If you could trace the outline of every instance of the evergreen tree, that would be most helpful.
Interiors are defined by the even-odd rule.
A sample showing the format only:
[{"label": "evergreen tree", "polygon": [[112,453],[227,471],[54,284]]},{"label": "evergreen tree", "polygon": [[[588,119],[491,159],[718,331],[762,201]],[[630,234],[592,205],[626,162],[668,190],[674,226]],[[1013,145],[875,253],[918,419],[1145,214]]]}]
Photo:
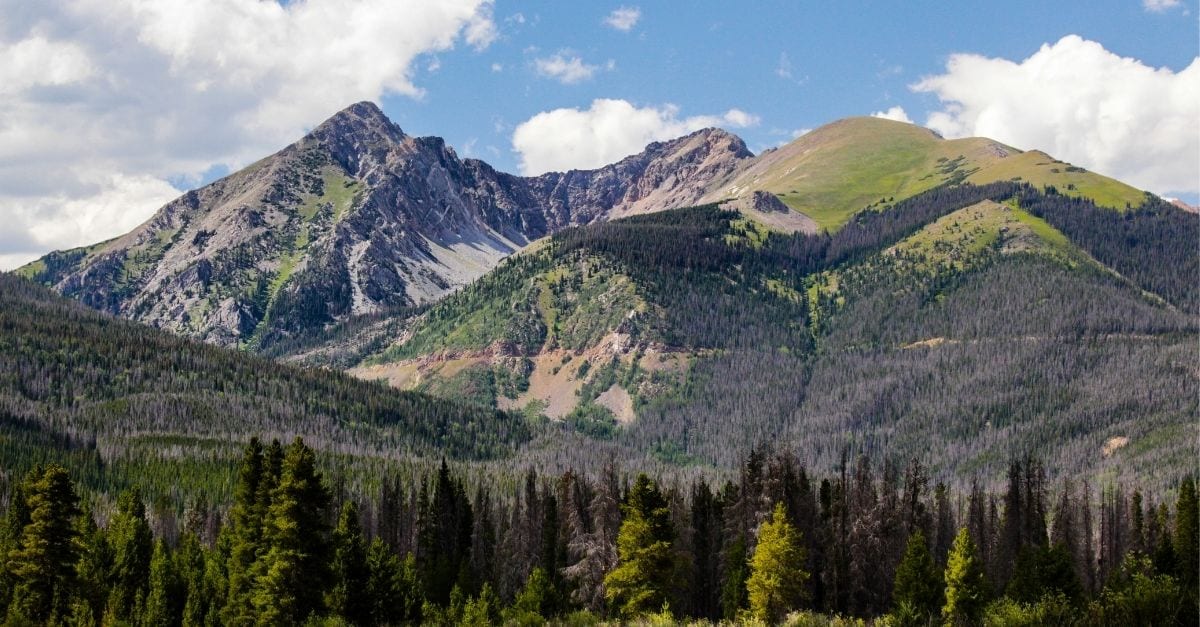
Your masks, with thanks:
[{"label": "evergreen tree", "polygon": [[77,495],[65,469],[51,464],[43,470],[34,471],[22,489],[29,520],[22,530],[19,543],[8,555],[8,569],[14,580],[12,600],[9,607],[9,621],[19,623],[22,619],[43,623],[66,616],[69,612],[76,583],[76,567],[79,557],[77,518],[80,514]]},{"label": "evergreen tree", "polygon": [[172,555],[161,540],[155,543],[150,566],[149,589],[141,622],[142,627],[169,627],[180,623],[182,618],[185,589]]},{"label": "evergreen tree", "polygon": [[674,551],[675,532],[671,523],[668,503],[651,479],[641,473],[634,482],[623,508],[625,517],[617,537],[618,566],[605,577],[606,597],[622,617],[630,618],[646,612],[659,610],[670,601],[669,592],[673,587],[677,574],[678,559]]},{"label": "evergreen tree", "polygon": [[259,489],[262,482],[264,463],[262,446],[257,438],[252,438],[245,449],[239,465],[237,483],[234,490],[234,502],[229,513],[230,527],[226,530],[229,540],[230,557],[227,561],[228,581],[227,601],[221,612],[222,622],[228,625],[247,625],[253,623],[253,609],[251,601],[251,592],[253,585],[253,566],[260,548],[263,512],[260,506]]},{"label": "evergreen tree", "polygon": [[1200,538],[1200,510],[1195,479],[1188,475],[1181,483],[1177,499],[1174,540],[1173,545],[1179,582],[1184,594],[1184,607],[1180,617],[1186,624],[1196,624],[1200,615]]},{"label": "evergreen tree", "polygon": [[[89,616],[93,622],[97,622],[103,614],[110,584],[109,575],[112,569],[113,557],[107,534],[104,530],[99,529],[91,513],[85,510],[78,519],[80,557],[77,569],[78,600],[86,604]],[[76,618],[82,619],[84,613],[81,607],[75,609]]]},{"label": "evergreen tree", "polygon": [[117,513],[109,524],[108,532],[113,552],[112,568],[109,575],[112,588],[109,597],[107,615],[119,621],[127,622],[132,621],[140,615],[141,604],[145,603],[150,581],[150,564],[154,548],[152,533],[146,518],[145,506],[139,489],[135,488],[123,494],[118,501]]},{"label": "evergreen tree", "polygon": [[978,623],[986,602],[987,590],[982,564],[976,553],[976,548],[967,529],[963,527],[956,537],[950,552],[945,573],[945,604],[942,609],[942,618],[947,625],[973,625]]},{"label": "evergreen tree", "polygon": [[376,538],[369,547],[367,557],[369,576],[367,587],[367,595],[371,603],[371,623],[384,625],[408,622],[418,623],[422,620],[421,611],[424,600],[420,594],[421,589],[414,556],[410,553],[404,560],[400,559],[382,539]]},{"label": "evergreen tree", "polygon": [[926,624],[937,615],[943,603],[943,586],[942,575],[926,543],[924,534],[917,530],[909,536],[904,554],[896,572],[893,593],[893,599],[897,614],[915,619],[914,624]]},{"label": "evergreen tree", "polygon": [[364,625],[370,623],[371,609],[369,590],[370,571],[367,560],[367,548],[359,522],[357,507],[353,501],[348,501],[343,508],[333,538],[334,553],[333,558],[333,587],[329,594],[328,607],[332,613],[355,625]]},{"label": "evergreen tree", "polygon": [[297,438],[287,449],[282,465],[281,477],[272,497],[272,503],[265,520],[263,538],[267,551],[256,566],[256,578],[253,599],[257,622],[261,624],[293,624],[301,622],[324,609],[324,596],[330,585],[329,543],[326,516],[331,498],[316,467],[314,451]]},{"label": "evergreen tree", "polygon": [[796,608],[805,600],[809,575],[804,568],[806,556],[800,541],[800,534],[788,520],[782,504],[776,504],[770,520],[761,525],[755,550],[750,562],[750,574],[746,583],[748,600],[751,612],[756,618],[772,623],[780,622],[788,611]]},{"label": "evergreen tree", "polygon": [[[7,561],[9,554],[19,547],[24,528],[29,522],[29,513],[22,482],[18,481],[12,483],[9,491],[7,507],[0,532],[0,561]],[[6,568],[0,568],[0,607],[8,607],[11,600],[15,581],[10,570]]]}]

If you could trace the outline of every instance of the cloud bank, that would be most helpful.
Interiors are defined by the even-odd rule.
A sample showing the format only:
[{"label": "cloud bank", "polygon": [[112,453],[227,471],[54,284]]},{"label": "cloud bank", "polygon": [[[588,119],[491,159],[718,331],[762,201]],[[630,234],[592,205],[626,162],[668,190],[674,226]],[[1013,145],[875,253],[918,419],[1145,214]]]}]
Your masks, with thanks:
[{"label": "cloud bank", "polygon": [[419,98],[423,92],[413,79],[418,57],[464,44],[480,50],[497,37],[490,0],[393,1],[389,0],[310,0],[284,5],[253,0],[79,0],[69,3],[30,3],[19,0],[0,0],[0,126],[0,214],[10,235],[0,240],[0,268],[9,268],[47,250],[90,243],[125,232],[179,192],[167,180],[193,184],[216,163],[235,169],[279,148],[348,103],[394,93]]},{"label": "cloud bank", "polygon": [[759,117],[736,108],[719,115],[700,115],[681,118],[679,107],[672,105],[638,107],[623,99],[596,99],[588,109],[562,108],[539,113],[516,127],[512,140],[514,150],[518,153],[521,172],[526,175],[536,175],[551,171],[597,168],[641,151],[649,143],[673,138],[708,127],[743,128],[759,124]]},{"label": "cloud bank", "polygon": [[915,91],[936,94],[944,108],[929,115],[926,125],[947,137],[986,136],[1023,149],[1041,149],[1056,157],[1162,195],[1200,192],[1200,56],[1182,71],[1150,67],[1138,60],[1120,57],[1097,43],[1071,34],[1052,44],[1043,45],[1036,53],[1020,62],[971,54],[952,55],[943,74],[926,77],[910,87]]}]

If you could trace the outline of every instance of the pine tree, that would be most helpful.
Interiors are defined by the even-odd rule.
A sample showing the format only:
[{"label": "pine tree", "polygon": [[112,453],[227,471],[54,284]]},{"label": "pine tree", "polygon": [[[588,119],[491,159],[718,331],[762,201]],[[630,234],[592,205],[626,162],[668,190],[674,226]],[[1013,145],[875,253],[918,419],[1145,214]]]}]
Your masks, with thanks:
[{"label": "pine tree", "polygon": [[333,538],[334,553],[333,558],[333,587],[329,594],[328,607],[332,613],[355,625],[364,625],[370,622],[371,604],[368,596],[370,573],[367,561],[367,548],[359,522],[357,507],[353,501],[348,501],[343,508]]},{"label": "pine tree", "polygon": [[800,542],[800,534],[787,519],[783,504],[776,504],[770,520],[761,525],[755,550],[750,562],[750,574],[746,584],[750,611],[758,619],[772,623],[780,622],[789,611],[798,607],[806,598],[806,583],[810,574],[804,569],[806,557]]},{"label": "pine tree", "polygon": [[659,610],[670,601],[669,594],[677,575],[677,557],[674,551],[675,532],[671,525],[668,503],[656,486],[645,474],[639,474],[623,508],[625,517],[617,537],[618,566],[605,577],[606,597],[622,617],[630,618],[646,612]]},{"label": "pine tree", "polygon": [[227,564],[228,587],[226,604],[221,610],[222,622],[228,625],[248,625],[253,623],[253,609],[251,601],[251,592],[253,585],[253,568],[261,544],[263,511],[260,507],[259,492],[264,472],[263,450],[258,438],[252,438],[245,449],[239,466],[237,483],[234,492],[234,502],[229,514],[230,528],[226,531],[230,546],[230,554]]},{"label": "pine tree", "polygon": [[20,624],[21,619],[43,623],[66,616],[69,612],[76,581],[76,567],[79,555],[76,519],[80,513],[74,487],[65,469],[55,464],[31,475],[23,489],[29,521],[22,530],[18,546],[8,555],[8,569],[14,580],[13,596],[9,609],[9,620]]},{"label": "pine tree", "polygon": [[1179,581],[1185,597],[1184,606],[1180,617],[1184,624],[1195,624],[1200,613],[1199,587],[1200,567],[1200,502],[1198,498],[1195,479],[1189,475],[1181,483],[1177,499],[1174,540],[1173,545]]},{"label": "pine tree", "polygon": [[[24,528],[29,522],[29,513],[22,482],[17,481],[12,483],[9,491],[7,507],[0,532],[0,561],[7,561],[9,554],[19,547]],[[15,581],[9,568],[0,568],[0,608],[8,607],[11,600]]]},{"label": "pine tree", "polygon": [[924,535],[918,530],[909,536],[903,557],[897,569],[894,583],[893,600],[899,614],[914,618],[917,624],[925,624],[933,617],[937,615],[943,603],[943,586],[942,575],[926,543]]},{"label": "pine tree", "polygon": [[978,622],[986,602],[986,584],[982,565],[976,553],[976,548],[967,529],[963,528],[958,533],[952,547],[945,572],[945,604],[942,609],[942,618],[947,625],[974,625]]},{"label": "pine tree", "polygon": [[160,539],[154,546],[150,567],[149,589],[141,622],[142,627],[167,627],[181,623],[184,597],[184,587],[172,555]]},{"label": "pine tree", "polygon": [[259,624],[300,623],[323,609],[325,593],[330,585],[329,544],[326,514],[331,498],[316,467],[314,453],[299,437],[286,450],[278,486],[274,492],[264,527],[264,542],[268,550],[256,566],[256,581],[252,599]]},{"label": "pine tree", "polygon": [[[77,567],[77,599],[87,606],[88,614],[93,622],[98,621],[103,614],[108,595],[109,577],[112,568],[113,556],[106,532],[98,528],[93,517],[89,511],[85,510],[78,519],[77,527],[79,535],[80,557]],[[84,613],[81,607],[76,609],[77,618],[82,618]]]},{"label": "pine tree", "polygon": [[108,603],[107,613],[118,621],[131,622],[139,616],[139,604],[145,603],[150,581],[150,564],[153,552],[153,538],[146,516],[145,507],[139,490],[135,488],[123,494],[118,501],[118,511],[107,529],[113,552],[113,564],[109,575],[112,587]]}]

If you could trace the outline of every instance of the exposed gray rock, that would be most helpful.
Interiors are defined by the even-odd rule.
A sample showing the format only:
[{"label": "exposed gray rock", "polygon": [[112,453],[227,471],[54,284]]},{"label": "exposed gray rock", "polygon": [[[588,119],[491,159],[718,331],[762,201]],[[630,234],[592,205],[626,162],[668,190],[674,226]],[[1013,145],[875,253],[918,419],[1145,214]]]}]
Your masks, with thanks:
[{"label": "exposed gray rock", "polygon": [[40,280],[96,308],[218,344],[262,348],[289,337],[311,333],[351,316],[428,303],[484,274],[505,257],[534,240],[571,225],[695,204],[713,183],[726,178],[752,155],[737,136],[710,128],[670,141],[650,144],[645,151],[599,169],[523,177],[502,173],[481,161],[461,158],[438,137],[409,137],[372,103],[362,102],[337,113],[299,141],[242,170],[170,202],[135,231],[99,246],[48,255]]}]

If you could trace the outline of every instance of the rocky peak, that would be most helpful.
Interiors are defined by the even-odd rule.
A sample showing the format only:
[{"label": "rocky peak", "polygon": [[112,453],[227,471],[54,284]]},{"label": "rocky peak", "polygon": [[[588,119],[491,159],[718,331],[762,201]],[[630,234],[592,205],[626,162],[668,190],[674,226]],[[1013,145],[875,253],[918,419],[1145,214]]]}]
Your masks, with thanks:
[{"label": "rocky peak", "polygon": [[359,174],[365,155],[381,151],[404,141],[407,137],[400,127],[391,122],[374,103],[364,101],[352,105],[330,117],[297,143],[302,146],[322,145],[328,149],[331,155],[348,173]]}]

